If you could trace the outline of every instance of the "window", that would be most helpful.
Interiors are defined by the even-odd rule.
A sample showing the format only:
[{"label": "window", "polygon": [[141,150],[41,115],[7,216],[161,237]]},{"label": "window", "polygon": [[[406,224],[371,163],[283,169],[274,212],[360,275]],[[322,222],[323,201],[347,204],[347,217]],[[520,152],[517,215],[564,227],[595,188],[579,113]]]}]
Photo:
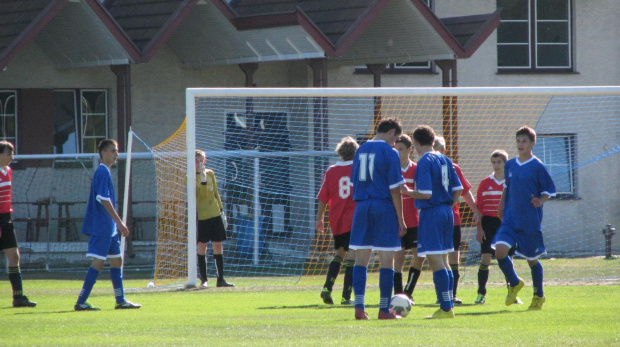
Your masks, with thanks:
[{"label": "window", "polygon": [[574,167],[575,151],[575,134],[554,134],[552,135],[541,135],[537,136],[537,141],[532,153],[539,158],[545,165],[552,177],[556,187],[556,191],[558,195],[576,195],[575,182],[575,171]]},{"label": "window", "polygon": [[497,6],[502,8],[501,19],[497,32],[497,41],[498,67],[500,72],[515,71],[523,72],[525,70],[545,72],[557,71],[562,72],[572,71],[572,39],[571,6],[572,0],[497,0]]},{"label": "window", "polygon": [[17,134],[16,130],[17,128],[16,122],[17,106],[16,100],[17,96],[17,92],[15,91],[0,90],[0,136],[2,140],[8,140],[16,146],[17,144],[16,140]]},{"label": "window", "polygon": [[81,122],[81,149],[83,153],[97,153],[97,144],[107,137],[108,131],[107,125],[108,121],[107,116],[108,112],[107,107],[107,94],[105,90],[81,90],[80,93],[81,106],[80,110],[81,114],[80,118]]}]

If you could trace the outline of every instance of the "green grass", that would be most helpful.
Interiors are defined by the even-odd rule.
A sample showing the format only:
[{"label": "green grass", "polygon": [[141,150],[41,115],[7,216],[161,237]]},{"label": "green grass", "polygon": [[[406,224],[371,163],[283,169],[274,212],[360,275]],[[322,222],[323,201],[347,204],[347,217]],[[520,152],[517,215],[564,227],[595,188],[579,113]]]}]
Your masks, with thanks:
[{"label": "green grass", "polygon": [[[378,290],[376,274],[370,274],[367,301],[371,321],[355,321],[351,307],[323,305],[319,297],[323,276],[305,277],[296,285],[267,288],[208,289],[172,292],[158,292],[143,290],[127,290],[126,298],[144,305],[141,310],[114,311],[114,300],[108,274],[103,272],[89,301],[103,309],[98,312],[73,312],[73,306],[82,283],[81,275],[58,280],[40,279],[25,281],[27,295],[40,304],[35,308],[11,308],[9,281],[0,281],[0,346],[113,345],[142,345],[291,346],[345,345],[349,346],[440,345],[464,346],[499,345],[520,346],[543,345],[601,345],[605,346],[620,345],[620,287],[616,281],[606,285],[551,285],[544,288],[548,299],[542,311],[527,312],[531,294],[531,281],[520,294],[526,305],[504,306],[505,287],[498,283],[490,285],[486,305],[473,306],[476,287],[469,283],[461,286],[458,295],[466,304],[456,308],[457,319],[436,321],[422,319],[436,310],[434,291],[427,277],[414,294],[416,305],[409,316],[399,321],[377,321]],[[144,287],[148,280],[127,274],[126,287]],[[340,301],[340,289],[338,285],[334,290],[334,299]]]}]

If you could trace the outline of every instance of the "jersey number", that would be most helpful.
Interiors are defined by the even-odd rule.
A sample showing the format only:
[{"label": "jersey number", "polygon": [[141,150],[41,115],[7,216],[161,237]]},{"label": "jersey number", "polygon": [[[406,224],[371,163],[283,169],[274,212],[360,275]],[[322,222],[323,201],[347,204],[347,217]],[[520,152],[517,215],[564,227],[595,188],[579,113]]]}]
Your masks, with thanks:
[{"label": "jersey number", "polygon": [[373,180],[374,164],[375,154],[373,153],[367,154],[369,153],[363,153],[359,155],[360,164],[359,175],[359,181],[367,181],[367,174],[372,182],[372,178]]},{"label": "jersey number", "polygon": [[441,166],[442,180],[442,185],[444,188],[446,192],[450,193],[449,190],[449,180],[448,169],[447,165],[443,165]]},{"label": "jersey number", "polygon": [[350,196],[351,192],[351,184],[350,179],[348,176],[344,176],[339,179],[339,184],[338,182],[339,188],[339,197],[342,199],[346,199]]}]

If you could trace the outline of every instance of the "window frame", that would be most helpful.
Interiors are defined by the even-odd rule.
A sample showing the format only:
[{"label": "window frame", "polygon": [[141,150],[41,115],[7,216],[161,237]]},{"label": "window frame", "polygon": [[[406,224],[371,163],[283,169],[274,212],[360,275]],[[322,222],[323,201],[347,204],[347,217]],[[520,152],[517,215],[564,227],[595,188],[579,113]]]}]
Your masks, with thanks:
[{"label": "window frame", "polygon": [[[0,89],[0,92],[5,93],[13,93],[14,103],[15,106],[13,115],[15,131],[15,137],[6,137],[2,136],[1,139],[9,141],[13,144],[14,148],[14,154],[18,154],[18,150],[17,139],[19,138],[18,127],[18,106],[19,108],[18,99],[18,90],[14,89]],[[2,118],[1,123],[2,128],[1,130],[3,136],[5,132],[4,129],[4,122],[6,119],[6,114],[3,110],[5,105],[0,105],[0,117]]]},{"label": "window frame", "polygon": [[105,109],[104,113],[105,121],[105,134],[103,138],[104,139],[109,137],[109,100],[108,93],[107,89],[89,88],[91,89],[78,89],[79,95],[79,127],[80,131],[79,138],[79,147],[80,153],[92,153],[90,152],[84,152],[84,139],[97,139],[100,137],[94,136],[86,136],[85,133],[86,129],[85,124],[88,123],[84,121],[85,117],[85,113],[83,108],[83,104],[82,100],[84,92],[103,92],[105,96]]},{"label": "window frame", "polygon": [[[527,22],[528,30],[527,34],[528,40],[526,44],[528,49],[528,66],[500,66],[499,57],[499,46],[522,45],[519,43],[500,43],[498,34],[497,41],[497,56],[498,60],[497,65],[498,73],[503,74],[516,74],[531,73],[535,74],[542,73],[575,73],[574,44],[574,22],[573,18],[574,8],[574,0],[567,0],[567,18],[562,20],[552,19],[538,19],[537,5],[539,0],[522,0],[527,2],[527,20],[520,19],[516,20],[500,20],[500,26],[502,23],[521,22]],[[551,46],[555,44],[551,43],[540,43],[538,39],[538,30],[539,23],[551,23],[553,22],[565,22],[567,25],[567,42],[558,44],[567,46],[568,54],[567,58],[568,62],[567,66],[543,66],[539,65],[539,53],[540,46]],[[500,7],[497,2],[501,0],[496,0],[496,6]]]},{"label": "window frame", "polygon": [[568,179],[570,186],[570,191],[559,191],[556,183],[556,195],[554,199],[578,198],[577,181],[578,172],[575,166],[576,160],[576,154],[577,134],[573,133],[542,133],[537,135],[536,144],[533,150],[533,154],[541,160],[549,172],[551,173],[550,166],[563,166],[563,163],[558,164],[550,161],[545,154],[544,139],[553,138],[557,139],[558,138],[565,139],[567,155],[567,161],[565,165],[568,167]]}]

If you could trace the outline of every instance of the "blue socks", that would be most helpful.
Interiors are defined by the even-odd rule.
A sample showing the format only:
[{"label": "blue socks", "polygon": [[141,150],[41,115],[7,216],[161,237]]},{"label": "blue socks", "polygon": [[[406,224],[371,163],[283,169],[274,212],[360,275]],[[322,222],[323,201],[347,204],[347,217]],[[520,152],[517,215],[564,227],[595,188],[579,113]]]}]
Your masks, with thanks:
[{"label": "blue socks", "polygon": [[449,275],[447,269],[444,269],[433,272],[433,280],[434,282],[438,300],[440,301],[440,308],[444,311],[449,311],[452,307],[452,301],[450,295],[450,282]]},{"label": "blue socks", "polygon": [[498,265],[504,274],[510,285],[510,286],[514,287],[515,286],[519,283],[519,279],[514,269],[514,266],[512,260],[509,256],[504,257],[506,258],[501,259],[497,259],[498,263]]},{"label": "blue socks", "polygon": [[537,297],[542,297],[544,296],[543,287],[543,269],[542,265],[539,261],[536,265],[530,268],[531,269],[531,273],[533,284],[533,289],[534,293],[533,294],[539,296]]},{"label": "blue socks", "polygon": [[450,298],[451,308],[454,308],[454,292],[453,287],[454,289],[455,278],[453,272],[454,271],[447,270],[448,274],[449,282],[449,292]]},{"label": "blue socks", "polygon": [[85,303],[89,296],[91,292],[93,287],[96,282],[100,272],[94,268],[90,267],[87,272],[83,285],[82,289],[78,297],[77,304],[81,304]]},{"label": "blue socks", "polygon": [[355,296],[355,308],[359,308],[365,311],[365,293],[367,278],[367,267],[357,265],[353,267],[353,288]]},{"label": "blue socks", "polygon": [[380,296],[379,307],[380,311],[389,312],[390,301],[393,287],[394,277],[395,270],[387,268],[381,268],[379,275],[379,282]]},{"label": "blue socks", "polygon": [[110,277],[113,285],[116,302],[118,304],[125,302],[124,293],[122,271],[120,268],[110,268]]}]

